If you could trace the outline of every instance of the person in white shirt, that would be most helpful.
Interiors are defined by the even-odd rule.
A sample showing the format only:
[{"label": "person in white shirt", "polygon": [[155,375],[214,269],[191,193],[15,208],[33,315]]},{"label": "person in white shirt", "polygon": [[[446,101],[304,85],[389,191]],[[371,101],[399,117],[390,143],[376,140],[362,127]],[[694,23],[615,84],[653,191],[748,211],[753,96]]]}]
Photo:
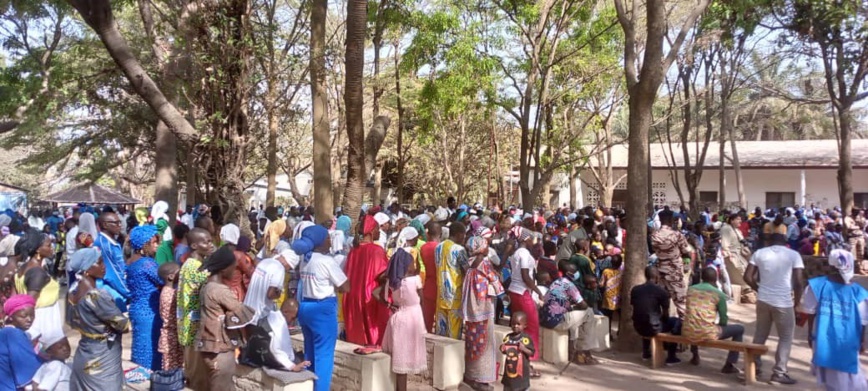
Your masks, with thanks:
[{"label": "person in white shirt", "polygon": [[[518,228],[516,234],[519,243],[519,247],[510,259],[512,269],[512,276],[508,291],[510,302],[510,312],[522,311],[527,314],[527,327],[525,331],[531,338],[535,346],[539,346],[539,319],[536,305],[532,297],[532,293],[536,293],[540,298],[545,296],[537,286],[532,276],[536,265],[536,261],[531,254],[528,248],[534,245],[535,238],[531,230],[523,228]],[[535,360],[539,357],[538,349],[530,359]],[[538,372],[531,368],[531,377],[537,377]]]},{"label": "person in white shirt", "polygon": [[42,364],[33,377],[33,381],[37,386],[38,390],[43,391],[66,391],[70,389],[70,379],[72,372],[71,368],[65,362],[71,355],[71,348],[68,340],[60,330],[40,337],[40,342],[44,347],[44,355],[50,359]]},{"label": "person in white shirt", "polygon": [[334,359],[334,355],[338,332],[336,291],[345,292],[349,290],[348,278],[339,267],[337,262],[328,255],[331,243],[327,229],[319,225],[313,225],[301,230],[301,237],[293,242],[292,249],[301,259],[300,267],[301,273],[299,294],[300,304],[298,319],[303,331],[305,359],[311,362],[313,370],[318,378],[315,382],[315,390],[330,390]]},{"label": "person in white shirt", "polygon": [[[754,335],[753,344],[765,344],[773,323],[776,327],[779,339],[775,357],[776,361],[771,379],[772,383],[791,385],[797,382],[788,376],[787,366],[795,330],[795,307],[798,306],[804,289],[805,281],[803,273],[804,265],[801,257],[797,252],[786,247],[787,239],[783,234],[773,234],[771,240],[771,246],[756,251],[752,256],[744,275],[744,282],[757,291],[756,316],[756,331]],[[757,377],[761,372],[761,357],[756,357]]]},{"label": "person in white shirt", "polygon": [[388,243],[390,236],[386,233],[388,233],[392,225],[391,220],[387,214],[379,212],[374,215],[374,219],[377,223],[379,225],[380,235],[378,240],[378,244],[385,249]]}]

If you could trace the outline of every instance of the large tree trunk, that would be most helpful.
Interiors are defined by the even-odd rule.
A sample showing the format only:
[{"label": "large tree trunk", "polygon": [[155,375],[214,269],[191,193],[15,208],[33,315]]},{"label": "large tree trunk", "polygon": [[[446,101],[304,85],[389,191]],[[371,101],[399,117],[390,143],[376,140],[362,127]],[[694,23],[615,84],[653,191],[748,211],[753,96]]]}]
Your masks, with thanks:
[{"label": "large tree trunk", "polygon": [[[267,165],[266,169],[267,183],[266,197],[265,204],[267,208],[275,205],[276,191],[276,178],[278,170],[277,144],[278,138],[278,122],[276,110],[277,102],[277,90],[275,84],[275,80],[268,80],[265,102],[267,115],[268,136],[267,153]],[[291,181],[295,178],[289,177],[288,180]]]},{"label": "large tree trunk", "polygon": [[330,133],[327,92],[326,88],[325,49],[325,31],[328,6],[327,0],[314,0],[311,9],[311,46],[310,69],[313,126],[313,176],[315,192],[314,205],[317,223],[334,215],[334,203],[331,173],[331,158]]},{"label": "large tree trunk", "polygon": [[198,178],[197,165],[195,151],[195,143],[189,142],[186,147],[187,148],[186,157],[186,205],[195,206],[198,200]]},{"label": "large tree trunk", "polygon": [[156,132],[155,171],[155,200],[161,200],[167,202],[169,206],[169,213],[170,225],[174,223],[177,217],[178,203],[178,182],[177,159],[177,144],[175,135],[163,121],[159,121],[157,125]]},{"label": "large tree trunk", "polygon": [[839,167],[837,171],[837,178],[840,201],[844,216],[850,215],[854,204],[853,176],[851,151],[852,123],[850,104],[846,104],[841,108],[837,110],[840,131],[839,154]]},{"label": "large tree trunk", "polygon": [[344,213],[350,216],[357,225],[367,173],[366,164],[366,152],[363,116],[363,105],[364,101],[363,92],[364,46],[366,36],[367,2],[362,0],[349,0],[347,8],[346,28],[345,77],[344,102],[345,102],[348,149],[347,185],[346,185],[343,205]]}]

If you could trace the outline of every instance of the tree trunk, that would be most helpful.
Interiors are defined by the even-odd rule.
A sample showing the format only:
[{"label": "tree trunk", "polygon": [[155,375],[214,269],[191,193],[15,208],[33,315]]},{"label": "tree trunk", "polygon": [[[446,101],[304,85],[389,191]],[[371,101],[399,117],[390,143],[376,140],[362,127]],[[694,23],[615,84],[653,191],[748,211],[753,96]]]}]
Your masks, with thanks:
[{"label": "tree trunk", "polygon": [[349,0],[347,8],[346,28],[345,79],[344,99],[346,114],[346,126],[348,146],[348,154],[347,183],[344,194],[344,212],[352,218],[354,223],[353,233],[358,220],[367,173],[363,113],[364,98],[363,92],[364,48],[366,34],[367,12],[366,7],[368,2],[361,0]]},{"label": "tree trunk", "polygon": [[575,210],[577,206],[578,202],[577,193],[577,184],[579,173],[577,169],[575,164],[570,164],[569,179],[570,203],[570,209]]},{"label": "tree trunk", "polygon": [[191,142],[187,143],[186,164],[186,205],[195,206],[198,200],[197,168],[195,154],[195,143]]},{"label": "tree trunk", "polygon": [[177,217],[178,203],[178,182],[177,159],[177,146],[176,137],[169,128],[163,121],[159,121],[156,128],[155,175],[155,200],[161,200],[167,202],[169,206],[169,215],[170,225],[174,223]]},{"label": "tree trunk", "polygon": [[[276,191],[276,178],[278,170],[277,144],[278,138],[278,122],[276,110],[277,91],[275,84],[275,80],[268,81],[265,103],[267,115],[268,136],[267,153],[267,166],[266,170],[267,184],[266,198],[265,203],[266,207],[271,207],[275,205]],[[290,178],[287,179],[291,182],[294,178]]]},{"label": "tree trunk", "polygon": [[719,182],[718,205],[718,210],[723,210],[726,206],[726,171],[725,162],[726,164],[725,155],[726,133],[722,127],[719,133]]},{"label": "tree trunk", "polygon": [[314,200],[315,218],[317,222],[321,222],[333,216],[334,210],[334,203],[331,174],[331,157],[330,134],[327,92],[326,88],[325,49],[325,33],[328,4],[327,0],[314,0],[311,9],[311,43],[310,72],[313,122],[312,127],[314,144],[313,149],[313,185],[316,196]]},{"label": "tree trunk", "polygon": [[848,103],[837,110],[840,130],[839,157],[839,167],[837,173],[837,177],[841,206],[843,215],[849,216],[854,205],[853,175],[852,164],[851,148],[852,128],[852,119],[851,115],[850,104]]},{"label": "tree trunk", "polygon": [[78,12],[82,18],[95,32],[100,38],[112,58],[124,74],[135,91],[154,111],[157,116],[176,132],[185,138],[193,138],[196,132],[194,128],[174,105],[170,103],[161,90],[151,78],[134,55],[130,47],[119,31],[112,12],[109,0],[67,0]]}]

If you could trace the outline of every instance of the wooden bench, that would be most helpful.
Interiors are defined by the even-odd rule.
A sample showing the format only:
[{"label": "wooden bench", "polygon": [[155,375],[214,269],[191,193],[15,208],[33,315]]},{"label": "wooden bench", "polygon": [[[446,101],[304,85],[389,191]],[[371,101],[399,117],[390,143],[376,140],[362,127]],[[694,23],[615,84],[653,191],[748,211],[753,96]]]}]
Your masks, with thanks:
[{"label": "wooden bench", "polygon": [[664,342],[698,346],[703,347],[720,349],[730,351],[738,351],[743,353],[745,384],[750,385],[756,383],[756,366],[754,361],[756,356],[765,354],[768,350],[768,346],[742,342],[737,342],[726,340],[708,340],[695,343],[682,336],[674,335],[666,333],[660,333],[653,337],[651,346],[652,352],[652,368],[656,369],[664,366],[666,353],[663,346]]}]

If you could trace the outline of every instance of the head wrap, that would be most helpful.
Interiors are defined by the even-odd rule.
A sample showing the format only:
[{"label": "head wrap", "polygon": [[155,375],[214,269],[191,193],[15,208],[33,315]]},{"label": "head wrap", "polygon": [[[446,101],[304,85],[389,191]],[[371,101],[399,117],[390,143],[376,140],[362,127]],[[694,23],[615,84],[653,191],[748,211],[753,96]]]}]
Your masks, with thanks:
[{"label": "head wrap", "polygon": [[532,237],[532,233],[531,231],[520,226],[516,226],[518,227],[514,227],[511,231],[516,238],[519,242],[524,242],[531,238]]},{"label": "head wrap", "polygon": [[297,254],[304,257],[305,261],[308,261],[314,249],[324,243],[324,242],[328,237],[328,230],[319,225],[313,225],[304,229],[301,233],[301,237],[293,242],[291,248]]},{"label": "head wrap", "polygon": [[474,235],[480,237],[484,239],[490,238],[492,236],[492,232],[489,228],[485,227],[480,227],[474,231]]},{"label": "head wrap", "polygon": [[240,236],[237,243],[236,248],[236,250],[245,253],[249,252],[251,247],[251,240],[249,237],[245,236]]},{"label": "head wrap", "polygon": [[240,237],[240,229],[234,224],[227,224],[222,227],[220,233],[220,237],[222,242],[237,245]]},{"label": "head wrap", "polygon": [[469,255],[475,255],[479,254],[488,255],[488,241],[484,238],[480,236],[474,236],[469,239],[467,243],[469,251]]},{"label": "head wrap", "polygon": [[379,226],[373,216],[367,215],[364,220],[363,230],[363,234],[366,235],[370,234],[375,230],[379,228]]},{"label": "head wrap", "polygon": [[236,260],[233,252],[228,246],[221,246],[219,249],[209,256],[199,270],[206,270],[212,274],[222,271],[232,265]]},{"label": "head wrap", "polygon": [[397,247],[405,247],[407,241],[411,240],[419,236],[418,231],[413,227],[404,227],[400,232],[397,239]]},{"label": "head wrap", "polygon": [[430,222],[431,218],[428,214],[424,213],[422,213],[414,218],[413,220],[418,222],[423,226]]},{"label": "head wrap", "polygon": [[101,255],[99,248],[91,247],[89,248],[81,248],[75,251],[70,258],[67,269],[75,273],[81,273],[91,268],[99,259]]},{"label": "head wrap", "polygon": [[268,252],[273,252],[279,242],[281,237],[286,229],[286,224],[285,220],[281,219],[276,220],[271,222],[266,230],[264,234],[264,239],[265,247]]},{"label": "head wrap", "polygon": [[11,217],[7,215],[3,214],[1,215],[0,216],[0,227],[7,227],[12,221]]},{"label": "head wrap", "polygon": [[90,234],[92,238],[96,239],[98,235],[95,219],[94,215],[90,213],[82,213],[79,218],[79,232],[84,232]]},{"label": "head wrap", "polygon": [[449,218],[449,213],[446,209],[442,207],[438,207],[434,214],[435,221],[440,222],[444,221]]},{"label": "head wrap", "polygon": [[410,222],[409,227],[411,227],[415,229],[420,237],[422,241],[427,241],[427,237],[424,226],[424,223],[417,219],[415,219]]},{"label": "head wrap", "polygon": [[151,219],[156,222],[160,219],[170,220],[169,219],[166,213],[169,209],[168,203],[164,201],[156,201],[151,208],[150,215]]},{"label": "head wrap", "polygon": [[25,294],[17,294],[8,298],[5,302],[3,306],[3,310],[6,315],[10,316],[16,312],[29,307],[35,307],[36,302],[34,298],[29,295]]},{"label": "head wrap", "polygon": [[343,232],[345,236],[349,237],[352,221],[350,217],[345,215],[341,215],[343,216],[338,217],[336,223],[336,229]]},{"label": "head wrap", "polygon": [[292,239],[294,241],[300,238],[303,231],[306,228],[314,225],[314,223],[310,221],[300,221],[294,228]]},{"label": "head wrap", "polygon": [[400,288],[401,281],[406,275],[410,265],[414,260],[411,254],[402,248],[399,248],[392,257],[388,266],[387,273],[389,285],[392,289],[396,289]]},{"label": "head wrap", "polygon": [[286,272],[285,268],[278,260],[271,258],[262,260],[258,263],[251,277],[248,289],[243,302],[246,306],[250,307],[259,314],[266,316],[264,309],[276,310],[275,302],[267,298],[267,292],[269,288],[276,287],[283,290],[283,285]]},{"label": "head wrap", "polygon": [[460,221],[469,215],[468,214],[466,211],[462,210],[456,214],[455,222],[456,221]]},{"label": "head wrap", "polygon": [[854,275],[854,258],[851,252],[843,249],[835,249],[830,252],[828,260],[829,265],[837,269],[845,283],[849,284]]},{"label": "head wrap", "polygon": [[617,247],[613,247],[610,251],[609,255],[618,255],[622,254],[622,252],[621,248]]},{"label": "head wrap", "polygon": [[[149,214],[150,213],[147,208],[143,207],[138,207],[140,208],[136,208],[134,213],[135,215],[136,221],[138,225],[143,225],[147,223],[148,222]],[[82,216],[84,215],[83,213]]]},{"label": "head wrap", "polygon": [[380,212],[377,212],[373,217],[377,224],[381,226],[386,223],[390,222],[390,220],[389,216],[384,213]]},{"label": "head wrap", "polygon": [[132,229],[129,237],[131,248],[136,251],[141,250],[152,238],[158,234],[158,230],[156,226],[152,225],[141,225]]},{"label": "head wrap", "polygon": [[19,236],[13,235],[10,234],[4,237],[0,242],[0,257],[7,257],[15,255],[15,247],[20,238]]}]

